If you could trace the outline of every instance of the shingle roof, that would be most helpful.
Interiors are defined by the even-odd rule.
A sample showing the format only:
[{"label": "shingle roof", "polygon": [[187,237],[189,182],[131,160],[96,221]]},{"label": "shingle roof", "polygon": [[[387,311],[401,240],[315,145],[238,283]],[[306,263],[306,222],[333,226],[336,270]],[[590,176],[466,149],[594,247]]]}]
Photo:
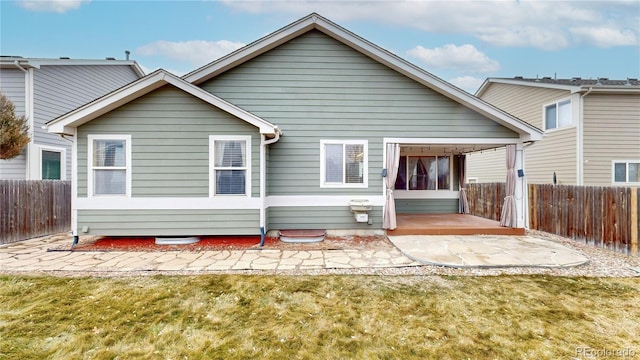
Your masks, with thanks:
[{"label": "shingle roof", "polygon": [[640,81],[635,78],[630,78],[623,80],[613,80],[608,78],[586,79],[576,77],[569,79],[554,79],[550,77],[536,78],[525,78],[517,76],[513,78],[501,78],[507,80],[512,80],[548,84],[575,86],[599,86],[597,85],[606,86],[640,86]]}]

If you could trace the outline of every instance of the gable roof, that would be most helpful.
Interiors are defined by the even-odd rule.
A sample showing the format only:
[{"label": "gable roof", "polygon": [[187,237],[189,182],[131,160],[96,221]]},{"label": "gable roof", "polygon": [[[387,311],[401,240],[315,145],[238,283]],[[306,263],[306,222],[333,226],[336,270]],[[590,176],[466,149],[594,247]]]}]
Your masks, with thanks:
[{"label": "gable roof", "polygon": [[640,93],[640,82],[636,79],[629,78],[625,80],[612,80],[608,78],[588,79],[583,79],[579,77],[575,77],[570,79],[552,79],[551,77],[535,78],[525,78],[519,76],[512,78],[487,78],[476,92],[476,96],[482,96],[491,84],[495,83],[535,87],[570,91],[572,93],[600,92],[613,93]]},{"label": "gable roof", "polygon": [[446,97],[506,127],[519,134],[524,141],[533,141],[542,139],[542,131],[535,127],[460,89],[417,66],[339,26],[316,13],[313,13],[250,44],[183,76],[184,80],[196,85],[200,84],[219,75],[291,40],[311,30],[317,30],[386,66],[404,75]]},{"label": "gable roof", "polygon": [[159,88],[165,85],[169,84],[232,115],[237,117],[258,128],[260,133],[274,136],[281,131],[274,125],[259,117],[221,99],[214,95],[202,89],[187,82],[163,69],[160,69],[148,75],[108,94],[51,121],[45,124],[49,132],[72,135],[75,128]]},{"label": "gable roof", "polygon": [[25,69],[34,68],[38,69],[42,66],[68,66],[72,65],[79,66],[95,66],[99,65],[106,66],[111,66],[115,65],[120,66],[130,66],[139,78],[145,76],[144,72],[137,62],[133,60],[117,60],[114,58],[108,58],[103,60],[99,59],[89,59],[51,58],[25,58],[21,56],[8,56],[0,55],[0,68],[14,68],[18,66]]}]

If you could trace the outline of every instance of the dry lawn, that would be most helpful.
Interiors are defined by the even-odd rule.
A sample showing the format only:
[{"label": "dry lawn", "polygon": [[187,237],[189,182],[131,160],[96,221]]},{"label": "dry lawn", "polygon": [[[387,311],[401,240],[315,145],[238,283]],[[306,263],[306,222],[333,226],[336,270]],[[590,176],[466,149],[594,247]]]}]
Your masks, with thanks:
[{"label": "dry lawn", "polygon": [[632,355],[640,359],[640,283],[639,279],[571,278],[536,276],[463,277],[353,276],[268,276],[213,275],[193,276],[117,278],[77,278],[0,276],[0,359],[237,359],[260,358],[291,359],[551,359],[588,358],[585,351],[601,351],[595,355]]}]

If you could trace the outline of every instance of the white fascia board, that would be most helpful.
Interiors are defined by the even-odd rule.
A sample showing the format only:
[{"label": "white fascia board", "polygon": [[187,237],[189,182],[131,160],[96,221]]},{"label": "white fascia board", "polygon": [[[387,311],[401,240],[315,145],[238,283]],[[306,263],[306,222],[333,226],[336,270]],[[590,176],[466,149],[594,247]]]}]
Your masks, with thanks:
[{"label": "white fascia board", "polygon": [[188,93],[214,106],[259,128],[261,134],[265,134],[274,135],[278,131],[276,126],[257,116],[234,105],[200,88],[172,75],[173,76],[167,78],[167,82]]},{"label": "white fascia board", "polygon": [[515,138],[393,138],[383,138],[383,144],[394,143],[409,145],[475,145],[473,144],[482,145],[505,145],[519,143]]},{"label": "white fascia board", "polygon": [[577,86],[558,84],[552,84],[541,82],[519,80],[517,79],[490,78],[489,78],[487,81],[489,83],[499,83],[506,84],[523,86],[544,88],[560,90],[564,90],[573,92],[578,90],[582,86]]},{"label": "white fascia board", "polygon": [[611,86],[593,85],[591,86],[585,85],[578,90],[573,93],[583,93],[588,92],[589,94],[596,93],[622,94],[640,94],[640,87],[634,86],[623,86],[625,85],[617,86]]},{"label": "white fascia board", "polygon": [[196,85],[206,81],[226,71],[282,44],[315,27],[316,16],[310,16],[266,36],[234,52],[181,77],[188,82]]},{"label": "white fascia board", "polygon": [[521,135],[524,141],[542,140],[542,131],[496,108],[485,102],[389,52],[316,14],[312,14],[225,57],[184,76],[183,79],[193,84],[199,84],[229,69],[253,58],[311,29],[316,29],[381,63],[449,98],[483,115]]},{"label": "white fascia board", "polygon": [[165,85],[170,84],[210,104],[259,128],[261,133],[274,135],[278,130],[276,126],[252,114],[229,103],[202,89],[186,82],[178,77],[163,70],[159,70],[130,84],[54,120],[47,124],[48,131],[54,133],[73,134],[73,129],[113,110],[135,99],[151,92]]},{"label": "white fascia board", "polygon": [[47,129],[49,132],[69,135],[73,134],[73,129],[129,102],[166,84],[165,77],[166,73],[162,71],[158,71],[119,89],[62,116],[46,124]]}]

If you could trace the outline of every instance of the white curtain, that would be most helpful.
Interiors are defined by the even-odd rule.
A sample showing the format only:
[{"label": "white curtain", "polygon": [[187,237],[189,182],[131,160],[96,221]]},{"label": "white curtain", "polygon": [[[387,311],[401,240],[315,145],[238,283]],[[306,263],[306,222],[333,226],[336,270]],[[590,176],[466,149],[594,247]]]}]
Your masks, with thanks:
[{"label": "white curtain", "polygon": [[459,205],[459,213],[463,214],[467,214],[470,212],[466,190],[466,155],[458,155],[459,180],[460,184]]},{"label": "white curtain", "polygon": [[385,209],[383,217],[383,228],[385,229],[394,230],[397,225],[396,221],[395,202],[393,194],[393,191],[398,173],[399,160],[400,156],[400,148],[399,144],[387,144],[386,169],[387,171],[385,180],[386,190],[386,194]]},{"label": "white curtain", "polygon": [[505,189],[506,193],[502,209],[500,223],[501,226],[510,227],[516,227],[516,215],[515,192],[516,175],[515,171],[516,149],[516,145],[507,145],[506,150],[506,159],[507,173]]}]

